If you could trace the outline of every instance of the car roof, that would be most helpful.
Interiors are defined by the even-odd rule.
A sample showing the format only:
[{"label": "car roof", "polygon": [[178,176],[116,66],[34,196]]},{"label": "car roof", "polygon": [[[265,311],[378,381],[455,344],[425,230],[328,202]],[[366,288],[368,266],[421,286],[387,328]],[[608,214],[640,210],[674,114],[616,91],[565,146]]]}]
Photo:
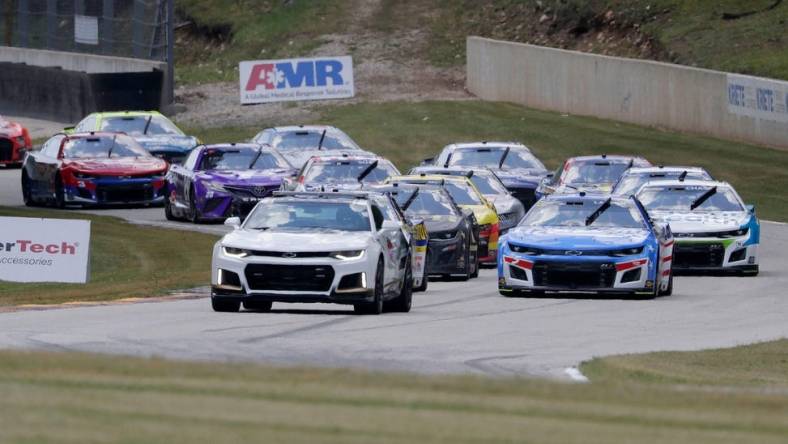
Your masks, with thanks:
[{"label": "car roof", "polygon": [[571,194],[552,194],[544,197],[543,199],[547,201],[558,201],[562,202],[569,201],[594,201],[605,200],[609,198],[614,202],[619,203],[628,202],[632,202],[629,196],[624,196],[612,195],[604,193],[573,193]]},{"label": "car roof", "polygon": [[121,117],[125,117],[150,116],[163,116],[160,112],[156,111],[141,111],[130,110],[126,111],[97,112],[92,114],[101,118]]},{"label": "car roof", "polygon": [[632,155],[613,155],[604,154],[600,155],[591,155],[571,157],[566,161],[577,162],[600,161],[610,161],[623,163],[631,160],[638,161],[643,161],[648,162],[646,159],[640,156]]},{"label": "car roof", "polygon": [[520,142],[512,141],[479,141],[477,142],[468,142],[454,143],[447,146],[447,148],[456,149],[492,148],[508,148],[525,150],[530,152],[529,148]]},{"label": "car roof", "polygon": [[204,149],[230,149],[234,148],[243,149],[261,149],[274,151],[272,150],[274,149],[267,145],[263,145],[254,143],[219,143],[215,144],[209,144],[201,146]]},{"label": "car roof", "polygon": [[323,156],[315,156],[309,159],[316,163],[321,162],[344,161],[356,161],[370,163],[377,161],[385,161],[390,163],[390,161],[384,157],[373,154],[375,153],[371,153],[364,155],[355,154],[347,154],[337,155],[335,154]]},{"label": "car roof", "polygon": [[327,130],[331,131],[333,130],[340,131],[339,129],[333,126],[327,125],[291,125],[287,126],[280,126],[268,128],[277,132],[284,132],[307,131],[318,131]]},{"label": "car roof", "polygon": [[473,171],[474,175],[487,176],[495,174],[487,168],[471,168],[451,166],[450,167],[428,166],[418,166],[411,169],[409,175],[419,175],[423,173],[431,175],[439,175],[443,176],[447,175],[464,176]]},{"label": "car roof", "polygon": [[628,175],[658,173],[663,172],[672,173],[679,173],[686,171],[689,173],[704,173],[708,172],[702,167],[672,166],[653,166],[651,167],[634,167],[627,170],[624,174]]},{"label": "car roof", "polygon": [[403,180],[414,180],[437,181],[453,181],[455,182],[462,181],[469,184],[473,186],[472,182],[468,178],[464,176],[451,176],[447,175],[425,174],[411,174],[405,175],[395,176],[391,178],[392,181]]},{"label": "car roof", "polygon": [[673,186],[680,187],[692,186],[711,187],[724,187],[733,188],[728,182],[718,181],[712,181],[696,180],[687,180],[683,181],[675,180],[659,180],[646,182],[641,188],[642,189],[648,187],[669,187]]},{"label": "car roof", "polygon": [[83,132],[68,134],[64,136],[69,139],[73,139],[94,137],[104,137],[102,138],[114,137],[120,135],[130,137],[126,134],[117,132],[95,131],[89,132]]}]

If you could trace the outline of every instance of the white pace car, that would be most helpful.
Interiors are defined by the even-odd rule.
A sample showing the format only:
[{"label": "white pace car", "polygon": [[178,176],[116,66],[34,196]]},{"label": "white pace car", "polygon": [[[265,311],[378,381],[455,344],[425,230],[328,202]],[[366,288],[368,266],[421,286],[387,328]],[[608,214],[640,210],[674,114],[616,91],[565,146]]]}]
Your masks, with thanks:
[{"label": "white pace car", "polygon": [[241,225],[236,217],[227,220],[237,228],[214,245],[212,265],[212,306],[215,311],[230,312],[239,311],[241,303],[248,310],[269,311],[273,302],[322,302],[354,305],[355,312],[363,314],[379,314],[384,310],[405,312],[410,311],[413,287],[420,285],[424,275],[424,252],[421,243],[427,243],[423,222],[415,227],[406,221],[396,204],[389,196],[376,193],[316,193],[276,192],[273,197],[261,200]]},{"label": "white pace car", "polygon": [[637,197],[647,210],[652,219],[669,224],[675,238],[673,254],[673,268],[677,271],[737,272],[751,277],[759,273],[758,250],[760,238],[760,225],[753,206],[745,205],[731,185],[725,182],[692,180],[665,180],[645,183],[638,192]]}]

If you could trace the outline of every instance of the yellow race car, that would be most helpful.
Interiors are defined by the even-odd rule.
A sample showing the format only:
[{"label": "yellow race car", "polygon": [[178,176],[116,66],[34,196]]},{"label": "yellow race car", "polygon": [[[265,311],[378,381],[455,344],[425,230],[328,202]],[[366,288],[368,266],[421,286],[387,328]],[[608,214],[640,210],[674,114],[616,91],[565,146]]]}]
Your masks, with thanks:
[{"label": "yellow race car", "polygon": [[487,265],[496,265],[499,230],[499,218],[492,203],[488,201],[476,187],[470,179],[464,176],[452,176],[420,174],[389,177],[386,183],[402,183],[439,185],[445,188],[451,197],[460,208],[471,210],[479,227],[478,254],[480,263]]}]

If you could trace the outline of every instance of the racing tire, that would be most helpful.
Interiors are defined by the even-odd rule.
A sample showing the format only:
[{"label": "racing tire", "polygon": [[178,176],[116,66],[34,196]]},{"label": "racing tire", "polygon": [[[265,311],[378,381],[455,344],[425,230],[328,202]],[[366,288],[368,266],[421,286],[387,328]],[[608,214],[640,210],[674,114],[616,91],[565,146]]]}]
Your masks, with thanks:
[{"label": "racing tire", "polygon": [[166,196],[164,203],[164,211],[166,220],[171,221],[176,221],[179,219],[173,214],[172,210],[171,203],[168,196],[167,198]]},{"label": "racing tire", "polygon": [[399,295],[391,301],[386,302],[384,307],[386,311],[407,313],[411,310],[413,290],[413,278],[411,264],[409,259],[406,264],[406,270],[403,284]]},{"label": "racing tire", "polygon": [[27,173],[23,170],[21,177],[21,184],[23,201],[25,206],[32,207],[37,206],[37,202],[33,199],[30,188],[29,179]]},{"label": "racing tire", "polygon": [[473,269],[471,257],[472,258],[470,247],[470,240],[466,246],[465,261],[465,266],[463,272],[459,277],[459,281],[466,281],[470,280],[473,276]]},{"label": "racing tire", "polygon": [[244,309],[246,310],[258,312],[271,312],[273,302],[269,301],[244,301],[243,304]]},{"label": "racing tire", "polygon": [[58,173],[55,180],[55,208],[65,208],[65,204],[64,187],[62,180]]},{"label": "racing tire", "polygon": [[194,194],[194,188],[192,187],[189,199],[189,212],[188,217],[189,221],[195,224],[199,224],[203,221],[202,216],[199,209],[197,208],[195,199]]},{"label": "racing tire", "polygon": [[215,312],[239,312],[241,304],[239,301],[226,300],[222,300],[213,296],[211,299],[212,307]]},{"label": "racing tire", "polygon": [[429,262],[429,251],[426,252],[424,259],[424,266],[422,282],[419,286],[414,288],[414,292],[425,292],[428,288],[429,275],[428,274],[427,265]]},{"label": "racing tire", "polygon": [[379,315],[383,312],[384,282],[383,258],[380,258],[377,266],[375,280],[374,300],[370,303],[360,303],[354,304],[354,310],[356,314],[375,315]]},{"label": "racing tire", "polygon": [[473,263],[474,263],[474,267],[473,271],[470,276],[472,278],[478,278],[481,265],[480,262],[478,254],[478,248],[477,246],[477,251],[473,254],[474,258]]}]

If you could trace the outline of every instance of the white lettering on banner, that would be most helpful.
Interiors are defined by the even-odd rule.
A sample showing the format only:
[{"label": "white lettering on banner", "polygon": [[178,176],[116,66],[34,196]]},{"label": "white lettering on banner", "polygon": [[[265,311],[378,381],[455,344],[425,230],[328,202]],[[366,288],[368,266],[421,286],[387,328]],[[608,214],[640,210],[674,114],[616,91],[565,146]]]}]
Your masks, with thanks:
[{"label": "white lettering on banner", "polygon": [[727,74],[727,85],[728,109],[730,113],[754,118],[780,122],[788,122],[788,82],[754,77],[734,74]]},{"label": "white lettering on banner", "polygon": [[240,63],[239,69],[240,102],[244,104],[305,100],[319,100],[349,98],[355,96],[352,58],[348,56],[341,57],[307,58],[277,60],[245,61]]},{"label": "white lettering on banner", "polygon": [[19,282],[46,282],[87,283],[89,276],[90,234],[90,221],[82,220],[40,219],[34,218],[0,217],[0,281]]}]

